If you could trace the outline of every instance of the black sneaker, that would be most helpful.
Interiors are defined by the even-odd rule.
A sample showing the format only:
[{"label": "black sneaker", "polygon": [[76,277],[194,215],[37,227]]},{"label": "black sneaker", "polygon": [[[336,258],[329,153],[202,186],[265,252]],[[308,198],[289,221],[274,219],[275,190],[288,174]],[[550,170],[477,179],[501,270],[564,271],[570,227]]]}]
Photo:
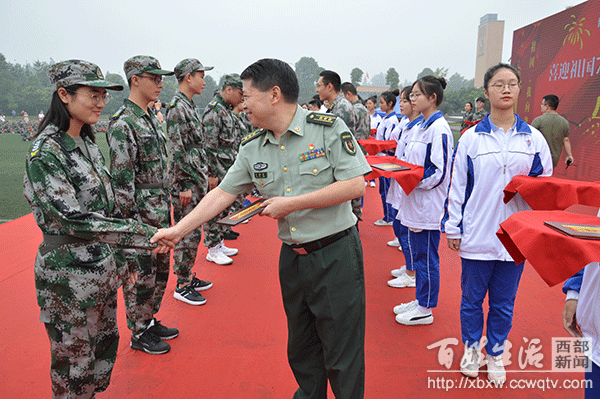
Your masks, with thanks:
[{"label": "black sneaker", "polygon": [[228,240],[235,240],[237,239],[239,234],[235,234],[234,232],[225,232],[223,235],[223,239]]},{"label": "black sneaker", "polygon": [[162,340],[169,340],[175,338],[179,335],[179,330],[175,328],[169,328],[163,325],[154,317],[154,325],[146,330],[149,331],[155,335]]},{"label": "black sneaker", "polygon": [[199,279],[195,277],[195,274],[194,274],[191,281],[188,286],[192,287],[194,290],[199,291],[207,290],[213,286],[212,282],[208,281],[204,281]]},{"label": "black sneaker", "polygon": [[181,301],[191,305],[202,305],[206,303],[206,299],[192,287],[192,282],[184,287],[175,289],[174,298]]},{"label": "black sneaker", "polygon": [[171,348],[170,345],[162,340],[148,329],[137,339],[132,335],[130,346],[133,349],[142,351],[151,354],[163,354],[169,352]]}]

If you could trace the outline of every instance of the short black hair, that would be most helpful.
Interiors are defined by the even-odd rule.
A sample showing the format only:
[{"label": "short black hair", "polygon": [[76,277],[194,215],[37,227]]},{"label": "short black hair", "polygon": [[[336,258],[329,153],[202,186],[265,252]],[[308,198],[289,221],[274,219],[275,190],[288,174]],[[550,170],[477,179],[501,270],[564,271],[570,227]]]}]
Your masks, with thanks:
[{"label": "short black hair", "polygon": [[552,110],[556,110],[560,102],[560,100],[557,95],[551,94],[550,94],[543,97],[543,101],[545,101],[546,105],[550,107]]},{"label": "short black hair", "polygon": [[476,100],[476,102],[481,102],[486,103],[486,99],[483,97],[478,97]]},{"label": "short black hair", "polygon": [[275,86],[280,88],[284,100],[288,103],[297,103],[299,95],[299,85],[297,77],[293,69],[286,63],[277,59],[265,58],[255,62],[246,68],[240,76],[241,80],[251,79],[251,85],[264,92]]},{"label": "short black hair", "polygon": [[322,80],[324,85],[328,85],[330,83],[332,84],[334,89],[337,93],[341,91],[341,80],[340,76],[336,72],[329,70],[325,70],[320,73],[320,75],[323,79]]},{"label": "short black hair", "polygon": [[508,69],[514,73],[519,83],[520,83],[520,75],[517,69],[511,65],[510,64],[502,63],[497,64],[497,65],[490,67],[487,71],[484,76],[483,85],[484,89],[488,89],[489,82],[497,72],[498,70],[503,69]]},{"label": "short black hair", "polygon": [[381,96],[387,104],[391,102],[393,108],[396,104],[396,97],[397,97],[394,92],[390,91],[386,91],[382,93]]},{"label": "short black hair", "polygon": [[308,102],[309,105],[312,105],[320,109],[322,105],[322,104],[319,99],[314,99]]},{"label": "short black hair", "polygon": [[350,82],[345,82],[341,84],[341,91],[344,93],[349,92],[353,95],[357,95],[357,91],[355,85]]},{"label": "short black hair", "polygon": [[474,107],[473,103],[469,101],[470,102],[468,102],[464,105],[469,104],[472,109]]}]

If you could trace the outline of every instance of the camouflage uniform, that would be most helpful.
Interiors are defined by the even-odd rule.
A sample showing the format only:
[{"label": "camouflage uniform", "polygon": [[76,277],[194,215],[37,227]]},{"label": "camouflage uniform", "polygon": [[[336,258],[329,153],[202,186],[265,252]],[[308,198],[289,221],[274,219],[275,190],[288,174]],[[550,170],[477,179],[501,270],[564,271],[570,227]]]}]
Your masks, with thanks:
[{"label": "camouflage uniform", "polygon": [[[177,90],[166,112],[167,128],[171,158],[169,173],[175,223],[191,212],[208,191],[207,165],[206,154],[204,149],[205,137],[203,126],[193,100],[189,99],[185,94]],[[175,247],[174,256],[173,271],[178,277],[177,284],[187,283],[191,277],[191,270],[195,262],[198,248],[202,238],[202,229],[198,228],[183,238]],[[179,193],[192,190],[192,197],[188,206],[182,207],[179,198]]]},{"label": "camouflage uniform", "polygon": [[[116,197],[116,204],[123,218],[133,218],[158,228],[165,228],[170,226],[170,201],[168,189],[168,173],[167,168],[168,154],[166,137],[158,118],[151,112],[147,113],[132,101],[126,99],[123,106],[115,113],[111,119],[107,133],[107,138],[110,148],[112,182]],[[169,254],[151,254],[145,251],[127,251],[120,255],[125,257],[130,271],[138,270],[138,279],[134,285],[124,281],[123,289],[128,326],[135,335],[143,333],[159,309],[166,288],[169,272]]]},{"label": "camouflage uniform", "polygon": [[136,221],[111,218],[116,203],[109,175],[98,147],[88,138],[83,139],[90,156],[85,155],[70,136],[51,124],[36,139],[27,160],[24,181],[24,194],[30,204],[37,223],[44,235],[44,242],[40,245],[35,263],[35,280],[37,301],[41,309],[40,321],[45,323],[52,350],[51,377],[54,397],[88,398],[108,387],[117,351],[119,337],[116,322],[117,290],[120,284],[118,265],[113,257],[114,245],[119,245],[150,249],[154,246],[149,241],[156,229]]},{"label": "camouflage uniform", "polygon": [[[345,122],[349,129],[354,135],[356,139],[358,139],[356,130],[359,122],[361,121],[357,114],[357,112],[352,104],[344,97],[343,93],[340,93],[332,103],[327,112],[335,115],[341,118]],[[352,210],[358,220],[362,221],[362,197],[361,197],[351,200]],[[370,116],[367,110],[368,130],[370,134]],[[361,124],[361,135],[363,126]]]},{"label": "camouflage uniform", "polygon": [[354,133],[356,140],[368,139],[370,135],[370,125],[371,119],[369,113],[367,109],[359,99],[352,104],[354,113],[353,111],[354,124],[355,128]]},{"label": "camouflage uniform", "polygon": [[480,110],[482,111],[475,111],[472,115],[470,120],[473,121],[478,121],[484,118],[488,113],[485,109]]},{"label": "camouflage uniform", "polygon": [[[237,124],[236,135],[237,141],[236,139],[235,148],[239,148],[241,141],[244,137],[252,132],[253,128],[249,119],[245,112],[238,113],[232,112]],[[245,200],[246,194],[240,194],[232,204],[229,208],[229,212],[235,212],[243,208]],[[226,229],[231,229],[231,226],[226,226]]]},{"label": "camouflage uniform", "polygon": [[[240,134],[239,125],[230,105],[224,100],[219,92],[213,100],[205,109],[202,119],[205,128],[206,136],[206,144],[205,148],[208,162],[208,173],[209,177],[216,177],[221,181],[236,159],[241,138],[237,136]],[[216,222],[229,214],[229,207],[207,223],[202,226],[205,234],[204,245],[208,247],[213,247],[223,240],[223,234],[227,230],[225,226],[217,224]]]}]

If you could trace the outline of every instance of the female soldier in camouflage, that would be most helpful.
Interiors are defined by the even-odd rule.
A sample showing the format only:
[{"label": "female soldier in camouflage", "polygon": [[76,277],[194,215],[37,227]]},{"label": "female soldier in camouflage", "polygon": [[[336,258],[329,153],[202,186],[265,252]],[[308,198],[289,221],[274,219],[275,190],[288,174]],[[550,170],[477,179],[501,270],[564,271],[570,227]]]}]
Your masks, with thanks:
[{"label": "female soldier in camouflage", "polygon": [[56,64],[49,68],[48,74],[54,90],[50,108],[40,125],[26,163],[26,172],[24,178],[24,193],[31,206],[35,219],[44,236],[35,261],[35,277],[37,300],[41,310],[40,321],[45,324],[51,347],[51,379],[54,398],[91,398],[108,387],[118,345],[118,333],[116,321],[117,290],[120,280],[111,245],[146,248],[153,247],[148,241],[155,229],[136,221],[112,218],[114,198],[109,175],[101,154],[95,143],[92,128],[109,98],[106,89],[123,90],[122,86],[105,81],[100,70],[95,64],[76,59]]}]

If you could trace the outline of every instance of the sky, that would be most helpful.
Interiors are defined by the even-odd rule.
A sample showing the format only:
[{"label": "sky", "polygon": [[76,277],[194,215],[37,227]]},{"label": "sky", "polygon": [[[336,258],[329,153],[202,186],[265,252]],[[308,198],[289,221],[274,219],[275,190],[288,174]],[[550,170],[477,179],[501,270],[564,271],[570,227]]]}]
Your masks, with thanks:
[{"label": "sky", "polygon": [[182,59],[192,57],[215,69],[207,73],[217,79],[225,73],[239,73],[256,60],[267,57],[281,59],[293,66],[303,56],[313,57],[321,67],[339,72],[343,80],[350,80],[350,71],[357,66],[371,77],[394,67],[399,73],[401,82],[414,80],[424,68],[448,67],[448,77],[457,72],[470,80],[475,74],[477,35],[480,18],[489,12],[505,22],[502,62],[508,62],[511,55],[513,31],[581,3],[581,0],[431,0],[427,1],[387,0],[195,0],[143,1],[119,0],[29,1],[1,0],[0,7],[0,51],[8,62],[22,64],[40,61],[83,59],[98,64],[104,73],[118,73],[123,76],[122,63],[133,55],[144,54],[156,56],[164,69],[172,69]]}]

